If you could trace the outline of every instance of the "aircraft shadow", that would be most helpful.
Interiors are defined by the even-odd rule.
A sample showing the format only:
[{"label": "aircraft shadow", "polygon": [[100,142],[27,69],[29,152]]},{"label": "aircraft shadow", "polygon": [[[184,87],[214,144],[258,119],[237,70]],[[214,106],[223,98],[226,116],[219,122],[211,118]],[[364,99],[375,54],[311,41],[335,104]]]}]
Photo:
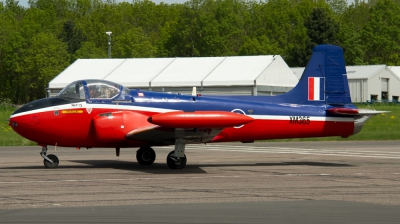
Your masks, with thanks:
[{"label": "aircraft shadow", "polygon": [[[104,160],[69,160],[69,162],[77,163],[70,165],[63,165],[62,162],[58,168],[63,170],[70,169],[90,169],[94,168],[101,169],[117,169],[135,171],[139,171],[154,174],[159,174],[196,173],[207,173],[201,168],[210,167],[254,167],[277,166],[305,166],[328,167],[353,167],[353,165],[338,163],[312,162],[303,161],[295,162],[262,163],[244,164],[187,164],[185,168],[180,170],[173,170],[169,169],[166,163],[155,163],[150,166],[143,166],[135,162],[126,161]],[[42,164],[36,166],[2,167],[1,169],[45,169]]]}]

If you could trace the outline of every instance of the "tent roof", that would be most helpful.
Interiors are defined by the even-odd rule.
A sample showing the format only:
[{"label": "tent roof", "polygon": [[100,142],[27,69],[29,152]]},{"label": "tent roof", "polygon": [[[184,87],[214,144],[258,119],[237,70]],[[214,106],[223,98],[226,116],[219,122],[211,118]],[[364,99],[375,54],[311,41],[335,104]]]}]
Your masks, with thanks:
[{"label": "tent roof", "polygon": [[111,72],[125,61],[125,59],[80,59],[76,61],[52,80],[50,81],[49,86],[51,88],[62,88],[72,82],[76,80],[85,79],[105,79]]},{"label": "tent roof", "polygon": [[290,68],[298,80],[300,80],[301,77],[304,71],[305,67],[292,67],[294,68]]},{"label": "tent roof", "polygon": [[205,57],[201,58],[178,58],[171,64],[163,70],[163,72],[156,77],[151,81],[151,87],[160,86],[201,86],[202,80],[208,76],[220,63],[226,59],[225,57]]},{"label": "tent roof", "polygon": [[265,55],[263,56],[246,56],[224,57],[171,58],[145,58],[123,59],[79,59],[62,72],[49,83],[49,88],[62,88],[75,80],[84,79],[102,79],[115,82],[128,87],[165,87],[200,86],[228,86],[235,85],[252,86],[256,84],[261,85],[273,85],[294,86],[297,82],[289,68],[280,56]]},{"label": "tent roof", "polygon": [[158,75],[169,65],[174,62],[175,58],[139,58],[135,59],[126,59],[121,65],[111,72],[111,74],[106,77],[106,80],[111,81],[127,86],[144,87],[148,87],[150,82]]},{"label": "tent roof", "polygon": [[238,85],[254,85],[254,82],[262,73],[273,61],[273,56],[268,55],[266,56],[257,56],[235,57],[227,57],[219,66],[215,68],[213,72],[203,80],[203,86],[215,86]]}]

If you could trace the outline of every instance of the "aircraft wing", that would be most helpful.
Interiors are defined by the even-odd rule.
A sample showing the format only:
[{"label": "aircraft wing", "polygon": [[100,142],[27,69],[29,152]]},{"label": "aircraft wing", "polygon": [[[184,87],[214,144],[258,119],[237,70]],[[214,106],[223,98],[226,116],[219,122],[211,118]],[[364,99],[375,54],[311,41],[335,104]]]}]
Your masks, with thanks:
[{"label": "aircraft wing", "polygon": [[147,118],[147,125],[142,127],[133,129],[126,134],[127,138],[141,141],[159,143],[173,143],[178,138],[185,138],[187,142],[209,142],[225,128],[230,127],[239,126],[253,121],[254,119],[246,115],[223,111],[197,111],[193,112],[176,111],[158,114],[157,114]]}]

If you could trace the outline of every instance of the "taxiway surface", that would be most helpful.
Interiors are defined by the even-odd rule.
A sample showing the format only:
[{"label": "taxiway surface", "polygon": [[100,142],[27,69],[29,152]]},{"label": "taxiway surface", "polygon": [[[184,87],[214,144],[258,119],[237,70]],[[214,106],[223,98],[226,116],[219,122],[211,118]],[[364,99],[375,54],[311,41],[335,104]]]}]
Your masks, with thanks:
[{"label": "taxiway surface", "polygon": [[49,149],[48,154],[56,154],[61,161],[58,169],[45,169],[39,153],[41,147],[0,147],[0,223],[31,223],[36,221],[43,223],[113,223],[263,223],[267,220],[271,220],[275,223],[292,223],[300,220],[309,223],[346,223],[400,223],[400,141],[348,141],[343,142],[266,142],[250,144],[234,143],[228,144],[188,145],[186,151],[188,162],[186,168],[179,170],[170,170],[167,166],[165,160],[172,147],[153,147],[158,155],[154,165],[141,167],[135,160],[136,149],[121,149],[121,157],[115,157],[114,149],[81,149],[65,148]]}]

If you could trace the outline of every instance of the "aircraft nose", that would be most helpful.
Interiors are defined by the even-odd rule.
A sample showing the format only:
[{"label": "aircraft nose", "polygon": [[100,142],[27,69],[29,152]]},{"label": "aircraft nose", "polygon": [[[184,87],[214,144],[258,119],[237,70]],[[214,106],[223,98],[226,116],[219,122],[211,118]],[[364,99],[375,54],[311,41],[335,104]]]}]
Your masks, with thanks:
[{"label": "aircraft nose", "polygon": [[21,135],[23,136],[25,136],[20,133],[22,129],[23,130],[26,129],[30,127],[32,123],[31,120],[31,115],[23,115],[21,116],[11,116],[9,120],[9,126],[15,131]]}]

